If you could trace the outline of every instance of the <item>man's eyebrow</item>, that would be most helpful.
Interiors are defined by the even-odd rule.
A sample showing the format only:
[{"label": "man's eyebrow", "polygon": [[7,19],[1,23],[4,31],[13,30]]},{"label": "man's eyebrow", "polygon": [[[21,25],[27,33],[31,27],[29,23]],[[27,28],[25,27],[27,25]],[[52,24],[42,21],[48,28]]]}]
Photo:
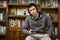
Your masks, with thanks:
[{"label": "man's eyebrow", "polygon": [[31,11],[33,10],[28,10]]}]

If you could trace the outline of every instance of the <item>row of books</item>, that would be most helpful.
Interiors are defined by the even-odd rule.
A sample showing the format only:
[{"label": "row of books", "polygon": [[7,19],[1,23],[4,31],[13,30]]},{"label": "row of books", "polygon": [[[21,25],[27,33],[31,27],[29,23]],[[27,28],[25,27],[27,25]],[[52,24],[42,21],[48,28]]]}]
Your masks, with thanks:
[{"label": "row of books", "polygon": [[0,34],[5,34],[6,32],[6,26],[4,26],[0,25]]},{"label": "row of books", "polygon": [[38,4],[40,0],[9,0],[9,4],[26,4],[33,3]]},{"label": "row of books", "polygon": [[16,19],[12,19],[14,18],[10,19],[9,20],[9,26],[12,27],[24,27],[24,20]]},{"label": "row of books", "polygon": [[10,11],[10,15],[29,15],[28,11],[26,10],[28,9],[20,8],[11,8]]},{"label": "row of books", "polygon": [[58,34],[58,29],[59,28],[55,27],[54,32],[55,32],[55,36],[59,35]]},{"label": "row of books", "polygon": [[58,14],[54,13],[45,13],[52,19],[50,20],[58,21]]},{"label": "row of books", "polygon": [[0,20],[6,20],[6,12],[2,12],[1,14],[0,12]]},{"label": "row of books", "polygon": [[57,7],[58,3],[58,0],[9,0],[9,4],[29,4],[30,3],[41,4],[41,7]]},{"label": "row of books", "polygon": [[0,0],[0,6],[6,7],[7,5],[5,4],[7,4],[6,0]]},{"label": "row of books", "polygon": [[41,7],[57,7],[58,5],[58,0],[41,0],[40,3],[41,3]]}]

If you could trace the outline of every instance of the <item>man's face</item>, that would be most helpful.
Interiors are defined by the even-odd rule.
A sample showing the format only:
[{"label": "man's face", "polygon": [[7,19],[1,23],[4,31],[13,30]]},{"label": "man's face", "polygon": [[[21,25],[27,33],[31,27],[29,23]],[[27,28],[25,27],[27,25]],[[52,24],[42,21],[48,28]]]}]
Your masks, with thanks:
[{"label": "man's face", "polygon": [[29,12],[34,16],[36,16],[37,11],[35,7],[33,6],[29,8]]}]

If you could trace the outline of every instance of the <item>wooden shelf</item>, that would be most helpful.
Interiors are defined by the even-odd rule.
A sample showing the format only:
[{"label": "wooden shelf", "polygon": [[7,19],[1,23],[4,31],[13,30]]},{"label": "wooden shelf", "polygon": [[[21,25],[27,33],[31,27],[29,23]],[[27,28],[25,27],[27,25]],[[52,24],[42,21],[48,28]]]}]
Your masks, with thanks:
[{"label": "wooden shelf", "polygon": [[22,17],[23,18],[27,17],[27,15],[13,15],[15,16],[11,15],[8,15],[8,17],[20,18]]},{"label": "wooden shelf", "polygon": [[10,26],[7,28],[21,28],[17,26],[16,27]]},{"label": "wooden shelf", "polygon": [[56,21],[52,20],[52,23],[58,23],[58,21]]},{"label": "wooden shelf", "polygon": [[54,9],[54,10],[59,8],[57,7],[41,7],[41,9]]},{"label": "wooden shelf", "polygon": [[0,35],[7,35],[5,33],[1,32]]},{"label": "wooden shelf", "polygon": [[17,31],[21,31],[21,28],[19,27],[8,27],[8,29],[12,31],[12,30]]},{"label": "wooden shelf", "polygon": [[7,7],[0,6],[1,10],[3,8],[4,9]]},{"label": "wooden shelf", "polygon": [[7,22],[4,20],[0,20],[0,22]]},{"label": "wooden shelf", "polygon": [[[28,4],[8,4],[8,6],[21,6],[25,7],[26,6],[27,8]],[[39,4],[38,5],[39,7]]]},{"label": "wooden shelf", "polygon": [[56,21],[52,21],[52,23],[59,23]]},{"label": "wooden shelf", "polygon": [[8,4],[8,6],[28,6],[28,4]]}]

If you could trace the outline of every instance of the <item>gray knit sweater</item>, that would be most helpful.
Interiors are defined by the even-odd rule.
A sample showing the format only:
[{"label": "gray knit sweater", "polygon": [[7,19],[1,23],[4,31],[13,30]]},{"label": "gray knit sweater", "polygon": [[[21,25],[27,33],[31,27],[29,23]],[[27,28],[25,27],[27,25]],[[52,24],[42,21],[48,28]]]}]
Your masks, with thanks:
[{"label": "gray knit sweater", "polygon": [[[29,15],[29,16],[26,17],[24,24],[24,29],[22,30],[25,34],[29,34],[28,33],[29,30],[27,29],[32,29],[32,30],[37,32],[38,33],[46,33],[50,35],[52,34],[50,33],[52,33],[54,28],[51,22],[51,19],[49,18],[50,17],[45,14],[46,13],[41,12],[38,12],[40,17],[38,19],[34,19],[34,17]],[[44,30],[47,28],[45,27],[48,27],[48,31]]]}]

